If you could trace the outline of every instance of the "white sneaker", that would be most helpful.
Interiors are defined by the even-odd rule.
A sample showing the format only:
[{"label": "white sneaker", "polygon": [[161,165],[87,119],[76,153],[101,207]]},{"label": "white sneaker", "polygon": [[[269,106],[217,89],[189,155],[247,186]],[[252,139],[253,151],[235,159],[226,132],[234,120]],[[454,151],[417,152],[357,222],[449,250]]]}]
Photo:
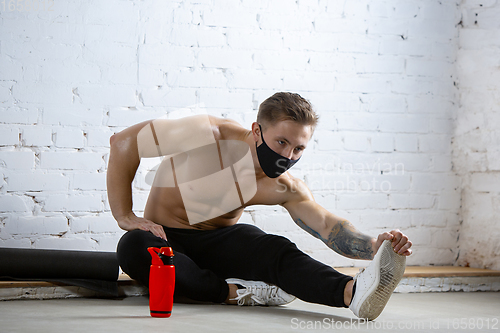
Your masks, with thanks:
[{"label": "white sneaker", "polygon": [[246,305],[257,305],[274,306],[288,304],[297,298],[287,293],[275,285],[268,284],[264,282],[256,281],[248,281],[237,279],[228,279],[225,281],[229,284],[236,284],[245,287],[245,289],[237,289],[237,297],[230,300],[237,300],[237,304],[241,306]]},{"label": "white sneaker", "polygon": [[406,263],[406,257],[398,254],[394,251],[390,240],[385,240],[378,250],[373,260],[367,268],[361,270],[354,278],[356,289],[353,298],[349,307],[356,316],[370,320],[377,318],[383,310],[394,290],[397,286],[404,274]]}]

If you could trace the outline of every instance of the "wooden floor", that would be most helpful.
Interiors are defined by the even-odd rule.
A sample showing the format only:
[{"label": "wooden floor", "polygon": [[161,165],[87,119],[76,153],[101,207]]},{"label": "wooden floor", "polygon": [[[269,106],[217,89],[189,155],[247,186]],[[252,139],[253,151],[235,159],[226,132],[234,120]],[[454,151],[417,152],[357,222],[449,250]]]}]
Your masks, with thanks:
[{"label": "wooden floor", "polygon": [[[467,267],[447,266],[407,266],[405,270],[404,277],[451,277],[458,276],[462,277],[491,276],[500,276],[500,271],[476,268]],[[340,267],[335,269],[344,274],[353,276],[359,271],[360,267]]]}]

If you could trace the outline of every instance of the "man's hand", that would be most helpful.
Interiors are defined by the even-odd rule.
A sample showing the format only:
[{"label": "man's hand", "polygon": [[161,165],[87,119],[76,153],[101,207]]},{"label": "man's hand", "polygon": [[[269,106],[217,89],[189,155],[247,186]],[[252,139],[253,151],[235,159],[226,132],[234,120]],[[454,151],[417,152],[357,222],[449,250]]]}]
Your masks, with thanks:
[{"label": "man's hand", "polygon": [[400,231],[396,229],[389,232],[385,232],[380,234],[376,240],[374,240],[373,245],[374,253],[376,253],[384,240],[391,240],[394,251],[399,254],[406,256],[412,255],[412,250],[409,248],[412,246],[412,242],[407,239],[409,238]]},{"label": "man's hand", "polygon": [[144,218],[138,217],[132,212],[127,215],[117,220],[118,224],[121,229],[128,231],[138,229],[151,232],[156,236],[161,238],[167,241],[166,235],[162,226],[158,224]]}]

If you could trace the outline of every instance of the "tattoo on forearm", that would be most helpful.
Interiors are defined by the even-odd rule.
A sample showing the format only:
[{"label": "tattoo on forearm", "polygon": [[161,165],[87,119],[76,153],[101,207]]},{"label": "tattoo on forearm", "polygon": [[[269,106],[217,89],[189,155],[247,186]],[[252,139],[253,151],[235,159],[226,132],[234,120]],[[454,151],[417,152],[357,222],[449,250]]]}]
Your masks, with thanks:
[{"label": "tattoo on forearm", "polygon": [[320,239],[329,247],[341,255],[354,259],[366,259],[371,260],[374,256],[370,237],[357,231],[351,223],[347,221],[341,221],[333,227],[327,239],[323,237],[316,231],[304,223],[301,219],[297,219],[295,223],[313,236]]},{"label": "tattoo on forearm", "polygon": [[372,247],[371,238],[357,231],[351,223],[347,221],[342,221],[333,227],[329,235],[328,240],[324,242],[331,248],[340,254],[353,259],[373,259],[374,256]]}]

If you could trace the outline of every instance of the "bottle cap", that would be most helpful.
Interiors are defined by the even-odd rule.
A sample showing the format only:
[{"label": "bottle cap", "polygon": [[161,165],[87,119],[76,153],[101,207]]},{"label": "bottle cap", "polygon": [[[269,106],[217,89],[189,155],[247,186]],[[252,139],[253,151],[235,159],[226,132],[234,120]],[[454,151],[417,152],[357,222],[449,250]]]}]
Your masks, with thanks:
[{"label": "bottle cap", "polygon": [[160,250],[160,254],[167,256],[171,256],[170,257],[174,256],[173,251],[171,247],[162,247]]},{"label": "bottle cap", "polygon": [[174,261],[173,257],[174,257],[173,251],[171,247],[162,247],[160,250],[159,257],[162,261],[164,265],[174,265]]}]

